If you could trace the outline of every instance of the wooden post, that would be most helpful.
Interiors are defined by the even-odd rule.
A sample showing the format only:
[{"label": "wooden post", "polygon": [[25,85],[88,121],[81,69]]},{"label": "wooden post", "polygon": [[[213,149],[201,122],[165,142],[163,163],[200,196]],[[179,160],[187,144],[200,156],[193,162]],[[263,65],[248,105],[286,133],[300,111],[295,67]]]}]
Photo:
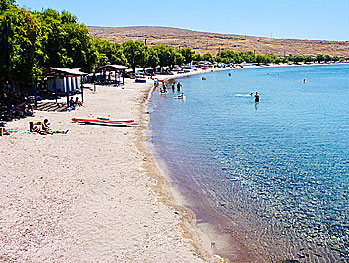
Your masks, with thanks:
[{"label": "wooden post", "polygon": [[117,80],[117,71],[115,69],[115,85],[117,86],[118,85]]},{"label": "wooden post", "polygon": [[32,132],[34,127],[34,123],[33,122],[29,122],[30,128],[30,132]]},{"label": "wooden post", "polygon": [[35,107],[37,110],[37,88],[35,85],[35,91],[34,89],[35,93]]},{"label": "wooden post", "polygon": [[81,90],[81,92],[82,104],[84,102],[83,89],[84,88],[83,85],[83,78],[84,77],[80,76],[81,80],[80,78],[81,82],[80,86]]},{"label": "wooden post", "polygon": [[69,77],[66,77],[66,81],[67,87],[66,86],[67,92],[67,107],[69,108],[70,107],[69,96],[69,88],[70,90],[69,83]]},{"label": "wooden post", "polygon": [[122,78],[123,76],[123,84],[124,84],[125,70],[123,68]]},{"label": "wooden post", "polygon": [[57,88],[56,75],[54,78],[55,91],[56,103],[58,102]]}]

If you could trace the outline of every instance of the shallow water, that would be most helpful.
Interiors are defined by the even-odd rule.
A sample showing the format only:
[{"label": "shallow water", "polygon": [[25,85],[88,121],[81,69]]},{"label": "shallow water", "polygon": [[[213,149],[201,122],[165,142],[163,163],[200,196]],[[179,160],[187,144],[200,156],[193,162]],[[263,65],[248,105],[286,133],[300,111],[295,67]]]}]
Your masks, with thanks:
[{"label": "shallow water", "polygon": [[[256,251],[254,256],[261,260],[296,259],[302,262],[347,262],[349,250],[348,206],[349,144],[349,65],[339,65],[337,66],[321,66],[230,70],[205,74],[206,81],[201,80],[202,74],[180,79],[186,96],[185,100],[173,99],[177,94],[160,95],[157,91],[152,95],[149,107],[151,111],[150,124],[152,142],[156,153],[165,163],[173,181],[184,194],[196,202],[191,208],[199,214],[201,210],[198,203],[205,202],[217,213],[226,216],[234,229],[238,229],[244,235],[243,242]],[[249,93],[258,91],[260,95],[260,103],[255,103]],[[205,218],[204,211],[200,217]],[[304,84],[301,79],[307,80]]]}]

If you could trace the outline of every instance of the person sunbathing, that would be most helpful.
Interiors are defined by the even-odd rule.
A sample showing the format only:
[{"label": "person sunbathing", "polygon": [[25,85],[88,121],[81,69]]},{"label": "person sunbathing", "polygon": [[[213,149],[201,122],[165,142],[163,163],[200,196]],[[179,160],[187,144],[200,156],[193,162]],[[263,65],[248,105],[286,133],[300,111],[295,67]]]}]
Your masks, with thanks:
[{"label": "person sunbathing", "polygon": [[71,99],[69,101],[70,107],[73,107],[71,108],[75,107],[75,102],[72,96]]},{"label": "person sunbathing", "polygon": [[70,130],[63,131],[55,130],[51,129],[48,125],[48,119],[45,119],[43,123],[42,124],[42,130],[48,133],[49,134],[57,133],[61,133],[65,134]]},{"label": "person sunbathing", "polygon": [[83,106],[82,102],[78,100],[80,99],[77,97],[76,96],[75,105],[79,106]]}]

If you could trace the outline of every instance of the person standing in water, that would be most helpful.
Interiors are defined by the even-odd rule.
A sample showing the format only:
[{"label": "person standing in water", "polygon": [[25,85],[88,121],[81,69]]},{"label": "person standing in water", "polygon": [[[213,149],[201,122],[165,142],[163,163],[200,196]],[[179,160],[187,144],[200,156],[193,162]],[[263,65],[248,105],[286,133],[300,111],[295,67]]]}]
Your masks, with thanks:
[{"label": "person standing in water", "polygon": [[175,83],[171,83],[173,84],[171,85],[173,93],[175,92]]},{"label": "person standing in water", "polygon": [[178,82],[177,85],[177,91],[180,92],[182,86],[180,82]]},{"label": "person standing in water", "polygon": [[259,102],[260,97],[258,93],[259,92],[256,92],[254,98],[255,98],[255,102]]}]

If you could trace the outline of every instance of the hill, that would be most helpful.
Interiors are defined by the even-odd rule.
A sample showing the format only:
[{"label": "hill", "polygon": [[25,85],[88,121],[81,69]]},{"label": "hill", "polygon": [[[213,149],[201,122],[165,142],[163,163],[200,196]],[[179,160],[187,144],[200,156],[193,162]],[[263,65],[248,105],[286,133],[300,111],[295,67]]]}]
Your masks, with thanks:
[{"label": "hill", "polygon": [[232,50],[236,52],[247,51],[255,51],[256,54],[274,54],[279,56],[290,55],[312,55],[321,54],[333,56],[349,57],[349,41],[304,40],[290,39],[281,39],[247,36],[228,34],[224,34],[201,32],[175,28],[165,27],[142,26],[132,27],[104,27],[88,26],[90,35],[114,42],[121,43],[128,40],[141,41],[145,41],[148,46],[160,44],[167,44],[176,47],[185,47],[193,49],[196,53],[203,54],[209,52],[214,55],[220,50]]}]

